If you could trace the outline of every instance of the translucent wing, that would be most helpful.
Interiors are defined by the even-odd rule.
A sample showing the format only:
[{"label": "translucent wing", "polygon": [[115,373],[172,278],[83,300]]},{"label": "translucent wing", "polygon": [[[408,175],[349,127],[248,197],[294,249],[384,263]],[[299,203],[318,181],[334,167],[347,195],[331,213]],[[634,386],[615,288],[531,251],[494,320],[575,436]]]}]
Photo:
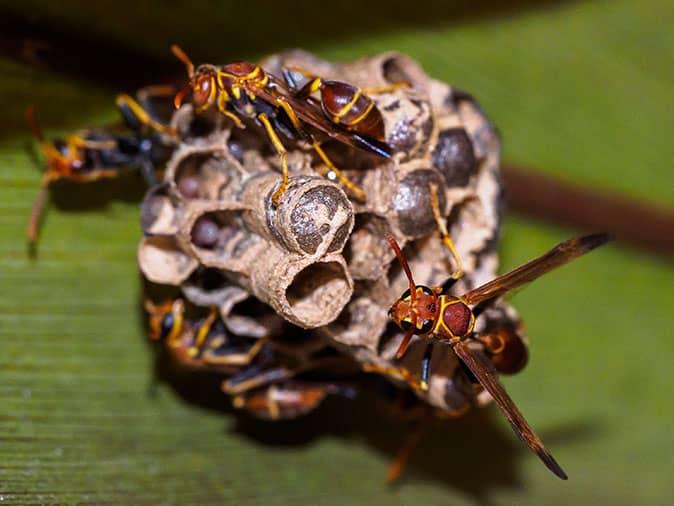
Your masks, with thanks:
[{"label": "translucent wing", "polygon": [[582,255],[606,243],[609,239],[608,234],[594,234],[568,240],[558,245],[543,255],[497,278],[466,293],[463,297],[467,304],[472,305],[477,304],[482,301],[493,299],[503,295],[507,292],[534,280],[546,273],[561,266]]},{"label": "translucent wing", "polygon": [[541,440],[528,423],[506,391],[500,382],[496,371],[491,362],[481,350],[470,347],[469,340],[457,342],[453,347],[455,352],[478,380],[481,385],[489,392],[497,405],[507,419],[516,435],[525,442],[528,446],[555,475],[564,480],[568,478],[560,466],[544,446]]},{"label": "translucent wing", "polygon": [[390,158],[393,153],[391,147],[387,144],[371,137],[347,130],[343,127],[328,120],[324,115],[318,103],[314,99],[300,100],[292,95],[281,81],[268,74],[274,86],[256,90],[256,94],[269,103],[274,104],[279,95],[288,103],[300,121],[323,133],[329,137],[347,145],[373,153],[384,158]]}]

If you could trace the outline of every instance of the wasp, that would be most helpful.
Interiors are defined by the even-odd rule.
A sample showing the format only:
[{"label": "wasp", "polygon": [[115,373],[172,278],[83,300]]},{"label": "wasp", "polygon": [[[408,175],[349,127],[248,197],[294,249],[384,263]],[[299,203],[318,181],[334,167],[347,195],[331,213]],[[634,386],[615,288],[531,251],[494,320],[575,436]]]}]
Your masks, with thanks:
[{"label": "wasp", "polygon": [[[298,88],[290,73],[286,73],[286,80],[279,79],[256,64],[248,62],[235,62],[219,66],[208,64],[202,64],[195,68],[192,62],[178,46],[172,45],[172,52],[186,65],[189,83],[175,95],[175,105],[178,109],[191,91],[193,105],[197,113],[202,113],[214,107],[238,127],[245,128],[244,120],[253,121],[264,130],[280,160],[282,173],[282,182],[272,195],[273,205],[278,205],[288,186],[288,169],[286,148],[281,140],[281,136],[293,141],[302,141],[309,145],[327,167],[352,195],[363,202],[366,197],[364,191],[344,175],[330,159],[315,136],[316,132],[342,143],[388,159],[392,157],[392,149],[385,141],[384,122],[380,111],[366,91],[347,83],[313,77],[305,86]],[[394,84],[389,88],[376,89],[372,92],[382,93],[399,86]]]},{"label": "wasp", "polygon": [[243,409],[258,418],[268,420],[281,420],[295,418],[306,414],[315,409],[330,395],[336,395],[347,398],[353,398],[357,394],[352,386],[329,382],[315,382],[291,380],[277,384],[273,384],[235,396],[232,401],[232,405],[238,409]]},{"label": "wasp", "polygon": [[355,395],[352,387],[331,382],[309,382],[292,379],[298,374],[323,368],[351,372],[352,367],[340,357],[328,356],[314,356],[314,350],[297,349],[297,345],[286,347],[267,338],[249,338],[229,333],[216,307],[211,307],[205,316],[192,315],[183,299],[176,298],[156,304],[149,299],[145,300],[145,309],[148,314],[150,340],[160,342],[179,363],[186,367],[223,374],[222,391],[231,398],[234,408],[244,409],[261,418],[275,419],[292,418],[313,410],[329,395],[340,395],[348,397]]},{"label": "wasp", "polygon": [[452,278],[442,287],[431,287],[416,285],[407,261],[393,235],[387,235],[387,240],[394,251],[409,281],[409,287],[389,310],[389,316],[405,333],[396,353],[398,359],[404,355],[413,336],[417,335],[430,340],[422,360],[420,387],[427,390],[434,341],[447,342],[469,375],[489,393],[505,416],[514,431],[556,476],[567,480],[567,475],[545,447],[505,390],[498,378],[498,369],[506,371],[520,367],[523,359],[521,345],[514,331],[475,333],[475,319],[497,299],[512,290],[536,279],[544,274],[569,262],[606,243],[609,239],[606,234],[593,234],[563,242],[541,256],[460,296],[449,295],[448,291],[456,280]]},{"label": "wasp", "polygon": [[165,86],[152,86],[138,91],[138,101],[125,94],[117,96],[116,103],[121,113],[125,129],[118,131],[111,129],[100,129],[84,130],[50,142],[46,141],[35,115],[34,109],[30,106],[26,112],[27,120],[35,136],[40,143],[46,167],[41,183],[41,188],[33,204],[27,227],[27,239],[33,244],[37,239],[39,223],[47,198],[47,189],[55,181],[66,180],[78,183],[85,183],[118,176],[123,169],[138,169],[149,186],[156,183],[156,170],[168,159],[172,150],[171,146],[175,133],[173,129],[161,123],[150,100],[157,96],[173,95],[175,89]]},{"label": "wasp", "polygon": [[211,307],[204,317],[188,315],[185,301],[181,298],[169,299],[157,304],[146,298],[145,309],[148,314],[149,326],[149,340],[162,343],[182,364],[190,367],[201,368],[230,374],[235,373],[242,367],[251,364],[268,342],[264,339],[250,339],[231,335],[227,331],[223,321],[219,316],[216,307]]}]

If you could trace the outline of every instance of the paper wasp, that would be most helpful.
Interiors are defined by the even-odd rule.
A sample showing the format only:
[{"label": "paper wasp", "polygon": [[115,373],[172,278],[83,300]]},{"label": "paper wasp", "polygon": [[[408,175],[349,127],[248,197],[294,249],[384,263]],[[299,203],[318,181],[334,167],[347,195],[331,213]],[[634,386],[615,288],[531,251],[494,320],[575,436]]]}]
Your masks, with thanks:
[{"label": "paper wasp", "polygon": [[171,150],[169,139],[176,135],[171,128],[162,124],[155,111],[150,99],[162,95],[172,95],[175,90],[171,87],[156,86],[142,89],[138,93],[138,101],[127,95],[118,95],[116,102],[122,116],[125,129],[99,129],[85,130],[47,143],[36,119],[34,109],[30,106],[26,112],[27,120],[40,144],[45,159],[46,169],[41,182],[41,188],[32,207],[27,228],[27,238],[32,244],[37,240],[38,228],[42,212],[47,199],[47,190],[50,184],[58,180],[66,180],[78,183],[85,183],[107,178],[117,177],[123,169],[138,169],[149,186],[156,182],[155,172],[169,157]]},{"label": "paper wasp", "polygon": [[[188,93],[192,93],[192,102],[197,113],[202,113],[215,106],[218,111],[229,119],[239,128],[246,128],[242,120],[251,120],[264,129],[281,162],[282,182],[272,195],[273,204],[278,205],[288,185],[287,153],[279,134],[292,141],[301,141],[309,145],[345,188],[360,200],[365,200],[365,194],[362,189],[348,179],[333,163],[323,149],[314,133],[319,133],[347,145],[358,148],[385,158],[392,157],[392,149],[385,143],[383,118],[373,101],[360,89],[344,82],[324,80],[314,77],[304,87],[297,89],[291,73],[286,74],[286,82],[263,70],[259,65],[247,62],[237,62],[219,66],[204,63],[195,68],[192,62],[180,48],[174,45],[171,50],[186,65],[189,82],[175,97],[176,108],[180,107]],[[383,88],[372,91],[379,93],[387,90]],[[320,99],[312,97],[316,93],[320,93]]]},{"label": "paper wasp", "polygon": [[[273,419],[292,418],[307,413],[315,408],[329,395],[355,396],[354,388],[333,382],[298,380],[293,379],[296,375],[324,367],[333,368],[342,366],[343,359],[336,357],[314,357],[305,353],[295,345],[290,350],[268,338],[249,338],[229,333],[216,308],[212,306],[205,316],[192,314],[183,299],[168,299],[158,305],[146,298],[145,308],[149,316],[149,340],[160,342],[176,361],[186,367],[225,375],[221,388],[226,395],[231,395],[233,406],[238,409],[243,409],[260,418]],[[351,370],[347,364],[345,371]]]},{"label": "paper wasp", "polygon": [[348,398],[353,398],[356,393],[352,387],[336,383],[326,382],[315,382],[291,380],[277,384],[273,384],[235,396],[232,401],[233,406],[238,409],[244,409],[256,417],[267,420],[279,420],[295,418],[306,414],[315,409],[325,400],[328,395],[337,395]]},{"label": "paper wasp", "polygon": [[572,239],[558,245],[543,255],[460,296],[449,295],[447,291],[456,279],[450,278],[450,286],[432,288],[416,284],[406,259],[393,236],[388,235],[387,239],[403,267],[409,282],[409,287],[392,306],[389,312],[390,317],[405,333],[395,357],[400,359],[405,353],[413,335],[431,339],[424,355],[421,370],[421,388],[427,388],[430,372],[430,363],[434,339],[448,343],[460,361],[483,388],[487,390],[507,419],[514,431],[544,463],[553,473],[562,479],[567,479],[567,475],[543,445],[541,440],[529,425],[499,381],[497,367],[499,356],[507,366],[506,355],[513,350],[508,347],[517,346],[517,341],[474,332],[476,318],[492,303],[502,295],[535,279],[606,243],[609,238],[604,234],[595,234]]}]

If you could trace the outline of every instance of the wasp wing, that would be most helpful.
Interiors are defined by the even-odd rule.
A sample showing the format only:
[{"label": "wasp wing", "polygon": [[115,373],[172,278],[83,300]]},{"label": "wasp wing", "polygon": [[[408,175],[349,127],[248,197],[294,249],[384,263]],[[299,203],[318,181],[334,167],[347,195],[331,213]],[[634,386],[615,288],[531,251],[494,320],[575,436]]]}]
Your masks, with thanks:
[{"label": "wasp wing", "polygon": [[390,158],[393,153],[392,148],[386,143],[365,135],[350,131],[338,124],[329,121],[323,113],[318,102],[311,97],[301,100],[294,97],[279,79],[268,74],[273,85],[256,91],[256,94],[269,103],[275,104],[279,96],[289,105],[299,120],[333,139],[350,146],[373,153],[384,158]]},{"label": "wasp wing", "polygon": [[454,351],[482,385],[490,394],[499,408],[505,416],[517,436],[524,441],[527,445],[555,475],[564,480],[568,478],[566,474],[550,453],[546,449],[538,435],[533,430],[499,381],[497,372],[491,362],[482,351],[471,347],[469,341],[465,340],[457,343],[453,347]]},{"label": "wasp wing", "polygon": [[582,255],[606,243],[610,239],[607,234],[599,233],[568,240],[558,245],[543,255],[466,293],[462,298],[470,305],[474,305],[486,300],[491,300],[503,295],[507,292],[534,280],[546,273],[561,266]]}]

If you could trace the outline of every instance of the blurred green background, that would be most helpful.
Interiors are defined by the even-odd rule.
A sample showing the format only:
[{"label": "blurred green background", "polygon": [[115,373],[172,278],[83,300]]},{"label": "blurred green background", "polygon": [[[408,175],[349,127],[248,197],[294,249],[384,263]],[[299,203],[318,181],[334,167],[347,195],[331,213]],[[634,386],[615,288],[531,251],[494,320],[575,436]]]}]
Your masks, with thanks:
[{"label": "blurred green background", "polygon": [[[138,223],[139,179],[129,178],[107,185],[67,188],[55,192],[44,224],[38,262],[27,259],[24,226],[41,175],[23,117],[26,104],[35,104],[50,136],[116,119],[113,94],[184,71],[168,54],[169,43],[178,42],[197,60],[254,59],[286,47],[299,46],[328,58],[349,59],[395,48],[417,58],[431,75],[468,90],[478,98],[503,135],[505,159],[528,164],[566,180],[666,205],[674,204],[673,91],[673,1],[542,2],[398,2],[213,2],[198,4],[185,1],[95,2],[0,1],[0,94],[0,448],[0,503],[5,504],[494,504],[671,504],[673,447],[674,269],[671,262],[614,243],[522,290],[513,300],[525,319],[532,346],[530,366],[505,384],[570,476],[568,483],[557,480],[518,442],[493,407],[431,432],[412,458],[409,471],[396,487],[383,480],[390,458],[404,434],[404,427],[376,417],[376,412],[337,402],[304,420],[274,425],[237,418],[163,382],[154,388],[154,354],[144,340],[135,252],[140,233]],[[576,232],[510,213],[503,226],[502,268],[513,267]],[[99,55],[80,62],[76,50],[60,55],[50,39],[72,48],[102,48]]]}]

